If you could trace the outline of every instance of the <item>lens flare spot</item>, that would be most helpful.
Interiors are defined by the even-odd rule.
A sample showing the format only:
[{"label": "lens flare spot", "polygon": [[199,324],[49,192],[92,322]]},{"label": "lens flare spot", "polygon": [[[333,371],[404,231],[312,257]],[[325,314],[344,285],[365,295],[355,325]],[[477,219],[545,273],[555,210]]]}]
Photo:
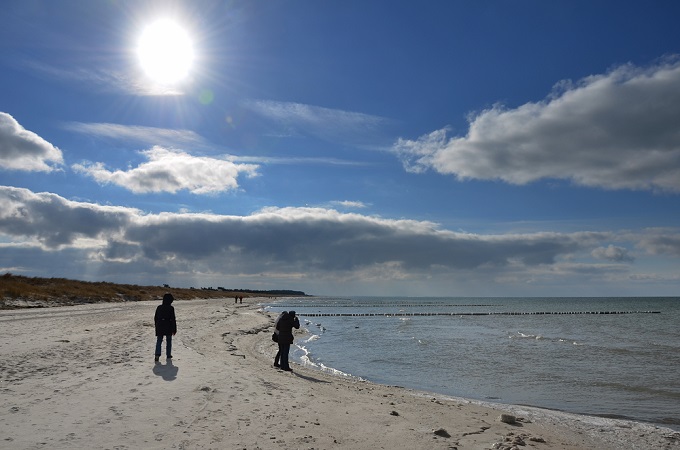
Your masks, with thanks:
[{"label": "lens flare spot", "polygon": [[209,89],[204,89],[200,92],[199,97],[200,104],[207,105],[211,104],[214,100],[214,92]]}]

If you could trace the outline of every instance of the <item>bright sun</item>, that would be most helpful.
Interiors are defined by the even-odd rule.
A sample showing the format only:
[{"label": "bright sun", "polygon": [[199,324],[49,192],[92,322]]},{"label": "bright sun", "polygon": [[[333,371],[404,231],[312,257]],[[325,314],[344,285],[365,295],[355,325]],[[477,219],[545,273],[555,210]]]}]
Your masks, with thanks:
[{"label": "bright sun", "polygon": [[143,70],[153,81],[163,84],[175,84],[183,80],[189,73],[193,60],[194,55],[192,42],[187,32],[181,26],[170,20],[164,19],[153,23],[145,28],[138,43],[137,54]]}]

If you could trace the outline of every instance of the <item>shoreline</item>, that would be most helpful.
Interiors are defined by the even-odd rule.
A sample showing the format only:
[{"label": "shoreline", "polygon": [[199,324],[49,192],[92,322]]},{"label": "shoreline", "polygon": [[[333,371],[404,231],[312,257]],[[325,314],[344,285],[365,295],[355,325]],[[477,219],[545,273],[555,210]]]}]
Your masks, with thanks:
[{"label": "shoreline", "polygon": [[568,411],[559,409],[527,404],[504,403],[487,400],[457,396],[398,385],[381,383],[343,372],[335,368],[324,366],[317,366],[313,363],[301,364],[291,359],[291,363],[310,371],[323,373],[329,376],[353,382],[364,382],[409,391],[415,396],[430,397],[436,397],[453,401],[466,402],[497,409],[506,409],[514,411],[521,415],[520,412],[533,411],[532,415],[550,415],[570,417],[574,420],[587,423],[591,422],[595,426],[617,426],[621,428],[630,428],[630,424],[636,424],[661,429],[666,429],[670,432],[680,433],[680,429],[676,430],[671,425],[623,416],[610,416]]},{"label": "shoreline", "polygon": [[[670,441],[680,441],[680,432],[663,425],[629,418],[617,418],[578,413],[529,405],[501,403],[448,395],[396,385],[390,385],[378,383],[331,368],[322,369],[313,367],[301,366],[295,362],[296,367],[302,367],[313,372],[320,372],[330,377],[345,380],[351,383],[365,383],[402,391],[414,397],[465,404],[475,405],[495,410],[502,414],[510,413],[516,417],[518,422],[538,422],[558,427],[566,427],[579,433],[584,433],[596,438],[604,438],[604,442],[611,444],[613,448],[619,449],[630,448],[657,448],[641,446],[633,439],[640,434],[649,433],[653,434],[660,433],[664,436],[668,436]],[[630,430],[617,433],[616,430]],[[663,446],[661,448],[676,448]]]},{"label": "shoreline", "polygon": [[[179,331],[173,343],[175,359],[153,364],[153,311],[158,302],[134,302],[0,311],[0,424],[0,441],[10,448],[166,448],[317,449],[410,448],[506,449],[521,440],[528,449],[680,449],[680,432],[638,422],[579,415],[524,406],[487,403],[361,381],[347,379],[295,364],[293,374],[275,370],[271,365],[276,348],[270,337],[274,316],[258,304],[264,299],[245,299],[243,304],[235,305],[225,299],[175,301]],[[498,421],[500,414],[516,415],[515,424]]]}]

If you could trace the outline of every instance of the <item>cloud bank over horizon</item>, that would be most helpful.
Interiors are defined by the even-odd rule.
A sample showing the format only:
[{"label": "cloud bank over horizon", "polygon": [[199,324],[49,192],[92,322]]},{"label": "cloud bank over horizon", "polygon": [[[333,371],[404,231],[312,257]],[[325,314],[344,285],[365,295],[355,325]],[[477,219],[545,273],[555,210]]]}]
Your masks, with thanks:
[{"label": "cloud bank over horizon", "polygon": [[[454,232],[425,221],[387,219],[321,208],[267,208],[247,216],[186,213],[147,214],[137,209],[71,201],[51,193],[35,193],[31,190],[0,186],[0,234],[4,256],[0,257],[0,267],[15,270],[19,260],[34,259],[37,271],[41,266],[39,260],[49,261],[57,255],[67,255],[59,266],[58,275],[79,278],[86,273],[97,280],[97,273],[116,274],[117,281],[132,282],[138,278],[161,281],[167,279],[186,285],[202,280],[220,279],[249,280],[265,277],[275,285],[283,279],[300,281],[323,280],[329,285],[339,285],[350,280],[360,286],[378,281],[400,283],[426,284],[454,289],[482,276],[493,279],[489,290],[507,290],[514,284],[526,285],[547,277],[566,282],[575,278],[614,280],[639,276],[633,265],[649,253],[661,253],[674,258],[680,257],[680,230],[646,230],[636,233],[618,231],[558,233],[553,232],[515,233],[489,235]],[[636,250],[637,259],[630,257],[628,248]]]}]

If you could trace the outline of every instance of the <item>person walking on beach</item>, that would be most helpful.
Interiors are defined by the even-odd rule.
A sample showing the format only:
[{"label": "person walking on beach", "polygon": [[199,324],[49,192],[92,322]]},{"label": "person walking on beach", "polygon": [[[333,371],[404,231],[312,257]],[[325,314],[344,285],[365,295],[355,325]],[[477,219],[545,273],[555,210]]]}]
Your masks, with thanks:
[{"label": "person walking on beach", "polygon": [[155,332],[157,339],[155,353],[155,361],[158,362],[161,355],[161,348],[164,336],[166,340],[166,355],[167,359],[172,359],[172,336],[176,334],[177,330],[176,320],[174,307],[171,305],[175,298],[170,293],[166,293],[163,297],[162,304],[157,307],[154,318],[155,328]]},{"label": "person walking on beach", "polygon": [[[275,321],[274,326],[275,328],[274,333],[273,340],[278,343],[279,341],[279,335],[278,324],[282,316],[289,314],[288,313],[287,311],[282,311]],[[275,356],[274,361],[274,367],[279,368],[280,366],[279,362],[281,353],[280,350],[280,346]]]},{"label": "person walking on beach", "polygon": [[292,329],[294,328],[299,329],[300,327],[299,321],[295,311],[290,311],[285,315],[281,315],[276,326],[279,332],[278,336],[278,340],[280,359],[280,368],[285,371],[292,371],[289,365],[289,354],[290,346],[294,340]]}]

